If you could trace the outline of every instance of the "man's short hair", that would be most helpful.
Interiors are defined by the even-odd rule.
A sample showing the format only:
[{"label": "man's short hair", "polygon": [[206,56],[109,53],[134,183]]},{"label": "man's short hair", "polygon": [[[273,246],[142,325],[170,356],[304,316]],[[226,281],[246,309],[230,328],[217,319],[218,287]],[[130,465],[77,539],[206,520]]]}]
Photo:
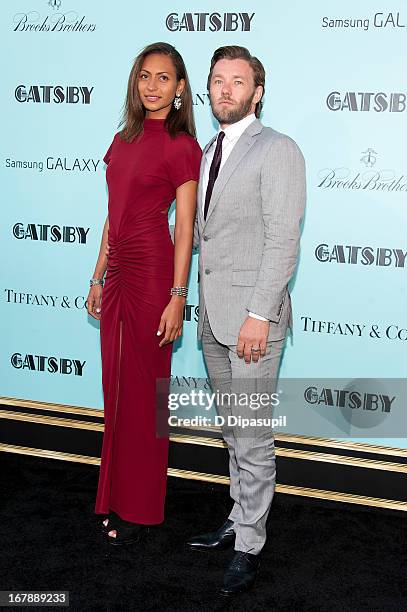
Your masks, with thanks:
[{"label": "man's short hair", "polygon": [[254,81],[255,87],[262,86],[263,90],[262,96],[255,108],[255,114],[257,118],[259,118],[263,105],[263,98],[265,90],[265,70],[263,65],[257,57],[251,55],[248,49],[244,47],[235,45],[224,46],[217,49],[212,56],[209,75],[208,74],[207,87],[209,92],[211,78],[215,64],[220,60],[225,59],[231,60],[242,59],[248,62],[253,71]]}]

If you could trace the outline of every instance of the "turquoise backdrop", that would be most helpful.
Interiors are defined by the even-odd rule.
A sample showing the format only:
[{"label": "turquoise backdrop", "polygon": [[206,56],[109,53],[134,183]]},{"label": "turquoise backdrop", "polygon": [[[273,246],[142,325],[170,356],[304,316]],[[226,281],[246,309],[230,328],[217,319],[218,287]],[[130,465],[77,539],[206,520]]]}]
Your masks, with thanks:
[{"label": "turquoise backdrop", "polygon": [[[232,3],[157,1],[148,5],[122,0],[114,3],[94,0],[14,0],[1,4],[2,83],[0,105],[3,120],[1,173],[2,197],[0,233],[1,254],[1,396],[102,408],[99,325],[88,316],[84,305],[107,211],[107,193],[103,157],[118,127],[131,64],[142,46],[161,39],[175,45],[185,59],[192,85],[199,142],[203,147],[216,131],[205,86],[212,50],[224,44],[242,44],[263,61],[267,75],[263,123],[294,137],[304,153],[307,169],[307,207],[298,269],[291,288],[294,313],[294,335],[286,344],[280,378],[287,381],[287,425],[280,431],[360,440],[406,448],[406,370],[407,174],[405,148],[407,125],[406,61],[407,11],[405,1],[303,1],[245,0]],[[174,385],[186,388],[201,384],[207,373],[196,340],[197,298],[197,258],[194,254],[182,342],[175,347],[173,359]],[[330,401],[326,389],[350,391],[341,400]],[[347,405],[351,389],[363,399],[360,406]]]}]

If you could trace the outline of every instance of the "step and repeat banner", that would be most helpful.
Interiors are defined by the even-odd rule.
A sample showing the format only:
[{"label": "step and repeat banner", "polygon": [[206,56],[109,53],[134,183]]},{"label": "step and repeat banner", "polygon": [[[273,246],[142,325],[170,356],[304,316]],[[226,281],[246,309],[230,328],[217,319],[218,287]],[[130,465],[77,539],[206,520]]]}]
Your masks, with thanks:
[{"label": "step and repeat banner", "polygon": [[[112,3],[98,0],[14,0],[1,3],[2,84],[0,105],[3,122],[1,149],[1,301],[1,396],[103,409],[99,324],[87,315],[85,302],[107,212],[107,190],[103,157],[118,127],[131,65],[142,46],[157,41],[170,42],[183,54],[191,80],[199,143],[204,146],[218,129],[211,116],[206,83],[212,51],[223,44],[247,46],[265,65],[267,77],[263,123],[292,136],[303,150],[307,168],[307,204],[298,269],[291,284],[295,334],[287,340],[280,373],[287,400],[281,432],[362,440],[406,448],[406,378],[407,319],[406,315],[407,231],[407,93],[406,78],[407,7],[404,1],[290,1],[186,2],[158,0],[147,8],[129,0]],[[173,350],[173,389],[206,388],[206,372],[196,334],[198,308],[197,259],[194,254],[183,337]],[[174,223],[174,209],[168,221]]]}]

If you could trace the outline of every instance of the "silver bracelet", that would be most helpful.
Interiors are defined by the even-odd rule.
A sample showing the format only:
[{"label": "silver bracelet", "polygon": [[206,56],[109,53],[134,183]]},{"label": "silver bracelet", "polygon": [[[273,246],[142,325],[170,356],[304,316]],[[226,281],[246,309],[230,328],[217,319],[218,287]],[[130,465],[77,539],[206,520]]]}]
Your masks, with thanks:
[{"label": "silver bracelet", "polygon": [[171,295],[175,295],[182,296],[186,298],[188,294],[188,288],[186,287],[181,286],[171,287],[170,293]]},{"label": "silver bracelet", "polygon": [[90,279],[90,286],[99,285],[104,286],[104,279],[103,279],[94,278]]}]

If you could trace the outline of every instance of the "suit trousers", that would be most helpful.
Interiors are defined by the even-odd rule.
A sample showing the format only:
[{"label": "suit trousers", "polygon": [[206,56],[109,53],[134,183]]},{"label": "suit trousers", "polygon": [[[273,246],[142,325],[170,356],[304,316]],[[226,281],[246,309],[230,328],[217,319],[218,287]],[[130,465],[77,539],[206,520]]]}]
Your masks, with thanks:
[{"label": "suit trousers", "polygon": [[[276,478],[274,438],[271,423],[273,405],[265,397],[275,393],[277,377],[284,339],[268,342],[266,355],[256,363],[248,364],[236,354],[236,345],[227,346],[220,343],[214,338],[207,312],[204,319],[202,342],[203,352],[213,392],[218,393],[217,410],[219,416],[223,417],[222,434],[229,451],[230,487],[230,495],[234,502],[229,518],[233,522],[236,535],[235,550],[254,554],[258,554],[264,545],[266,538],[266,523],[274,493]],[[243,426],[242,419],[256,419],[260,424]],[[263,402],[258,402],[259,394],[263,394]]]}]

